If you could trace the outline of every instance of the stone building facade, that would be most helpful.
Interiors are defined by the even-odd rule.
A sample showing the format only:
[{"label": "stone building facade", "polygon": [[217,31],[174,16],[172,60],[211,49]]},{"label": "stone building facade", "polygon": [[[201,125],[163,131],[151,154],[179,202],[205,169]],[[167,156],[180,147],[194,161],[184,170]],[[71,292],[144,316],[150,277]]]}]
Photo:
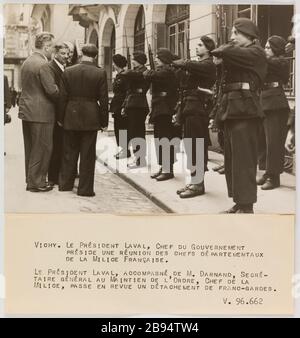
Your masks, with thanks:
[{"label": "stone building facade", "polygon": [[[195,4],[187,5],[145,4],[109,5],[69,5],[69,15],[85,29],[85,42],[95,43],[99,48],[98,64],[106,69],[110,82],[112,78],[112,55],[117,52],[125,55],[128,47],[131,53],[135,50],[141,50],[147,53],[147,45],[150,44],[154,53],[160,47],[166,47],[179,56],[186,57],[189,49],[191,58],[195,57],[195,52],[200,36],[209,34],[219,45],[229,40],[233,20],[238,17],[249,17],[258,24],[261,34],[261,41],[263,45],[266,41],[267,37],[274,34],[281,35],[286,38],[291,34],[294,5],[277,5],[273,6],[259,5],[199,5]],[[292,104],[294,100],[294,57],[290,54],[291,70],[291,80],[287,92]]]}]

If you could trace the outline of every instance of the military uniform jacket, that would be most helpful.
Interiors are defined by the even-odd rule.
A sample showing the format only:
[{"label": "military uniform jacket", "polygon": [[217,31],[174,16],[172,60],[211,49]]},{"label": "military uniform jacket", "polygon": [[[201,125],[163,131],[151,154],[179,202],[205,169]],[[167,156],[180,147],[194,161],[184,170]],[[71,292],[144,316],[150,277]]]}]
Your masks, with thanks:
[{"label": "military uniform jacket", "polygon": [[267,62],[264,50],[259,44],[253,43],[246,47],[241,47],[230,44],[224,45],[212,51],[212,55],[223,58],[224,70],[224,80],[225,86],[234,83],[249,83],[251,90],[243,90],[243,89],[228,91],[224,90],[224,93],[222,97],[219,115],[221,120],[234,119],[243,119],[263,117],[264,116],[260,102],[259,91],[261,88],[265,78],[267,70]]},{"label": "military uniform jacket", "polygon": [[[289,64],[287,60],[282,57],[273,57],[267,60],[268,66],[267,74],[265,80],[265,84],[262,91],[261,96],[261,101],[262,107],[264,111],[284,109],[289,109],[289,104],[284,92],[283,85],[287,83],[289,79]],[[274,82],[278,82],[279,86],[273,88],[269,88],[269,85]]]},{"label": "military uniform jacket", "polygon": [[168,65],[163,65],[154,70],[150,70],[146,73],[145,78],[151,82],[152,86],[152,98],[151,115],[151,119],[154,119],[158,116],[163,115],[167,115],[171,116],[176,112],[174,111],[177,101],[177,81],[174,70]]},{"label": "military uniform jacket", "polygon": [[113,82],[112,87],[112,88],[114,95],[111,101],[110,106],[110,111],[115,114],[120,115],[122,107],[123,104],[126,97],[127,89],[125,78],[120,75],[125,71],[123,69],[121,72],[117,74]]},{"label": "military uniform jacket", "polygon": [[104,124],[108,125],[108,92],[106,71],[98,67],[93,62],[82,61],[81,63],[67,68],[63,74],[63,103],[60,112],[60,122],[62,122],[65,130],[90,131],[94,130],[98,130],[104,127],[101,123],[101,114],[105,119]]},{"label": "military uniform jacket", "polygon": [[206,102],[208,98],[208,94],[198,90],[198,87],[205,89],[211,89],[216,81],[216,68],[211,57],[200,61],[186,61],[181,68],[187,71],[187,77],[184,82],[184,100],[183,117],[187,115],[200,115],[208,117],[208,112],[206,109]]},{"label": "military uniform jacket", "polygon": [[[55,106],[53,102],[50,98],[47,92],[49,87],[49,81],[52,82],[50,73],[48,68],[42,68],[43,65],[48,64],[48,62],[44,56],[37,52],[35,52],[26,59],[21,68],[21,83],[22,91],[19,100],[19,118],[26,121],[45,123],[53,123],[55,120]],[[59,97],[59,89],[56,87],[52,96]]]},{"label": "military uniform jacket", "polygon": [[128,87],[127,91],[126,98],[123,105],[126,110],[133,108],[139,108],[145,111],[145,112],[149,112],[148,102],[147,101],[146,94],[149,88],[149,81],[146,80],[143,75],[143,72],[147,70],[146,66],[141,65],[131,70],[128,70],[120,74],[120,75],[125,81]]}]

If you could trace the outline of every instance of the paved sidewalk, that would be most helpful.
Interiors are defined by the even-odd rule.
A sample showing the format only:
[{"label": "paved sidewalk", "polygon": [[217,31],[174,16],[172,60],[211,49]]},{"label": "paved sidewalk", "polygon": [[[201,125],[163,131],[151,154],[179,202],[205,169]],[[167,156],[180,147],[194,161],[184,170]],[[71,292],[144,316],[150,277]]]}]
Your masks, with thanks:
[{"label": "paved sidewalk", "polygon": [[59,192],[56,185],[52,191],[44,193],[32,193],[25,190],[24,149],[22,131],[22,123],[17,117],[17,108],[11,110],[12,118],[12,122],[4,127],[6,156],[4,158],[4,172],[5,212],[10,213],[102,213],[125,214],[151,214],[155,213],[160,214],[165,212],[154,204],[145,196],[112,172],[106,167],[97,162],[95,174],[95,197],[83,197],[76,194],[78,182],[75,182],[75,187],[72,192]]},{"label": "paved sidewalk", "polygon": [[[157,203],[168,212],[187,214],[199,213],[204,214],[218,213],[223,210],[227,209],[233,205],[232,200],[228,198],[225,176],[212,171],[211,168],[222,162],[223,156],[215,152],[209,151],[209,170],[205,175],[205,182],[206,194],[188,199],[182,199],[176,194],[176,190],[183,187],[186,183],[185,178],[189,176],[187,170],[185,175],[181,170],[184,166],[186,159],[183,151],[176,156],[178,160],[174,167],[175,174],[175,178],[164,182],[158,182],[154,179],[150,179],[150,173],[157,170],[153,136],[147,134],[148,162],[148,167],[146,168],[127,170],[127,159],[123,159],[118,161],[113,156],[118,150],[116,146],[114,137],[108,137],[104,134],[99,133],[97,145],[97,151],[98,161],[107,165],[110,170],[112,170],[125,180],[133,185],[151,199]],[[295,212],[295,205],[296,194],[295,192],[296,180],[295,176],[285,173],[281,177],[282,186],[277,189],[269,191],[263,191],[258,186],[258,201],[255,205],[255,213],[272,213],[289,214]]]}]

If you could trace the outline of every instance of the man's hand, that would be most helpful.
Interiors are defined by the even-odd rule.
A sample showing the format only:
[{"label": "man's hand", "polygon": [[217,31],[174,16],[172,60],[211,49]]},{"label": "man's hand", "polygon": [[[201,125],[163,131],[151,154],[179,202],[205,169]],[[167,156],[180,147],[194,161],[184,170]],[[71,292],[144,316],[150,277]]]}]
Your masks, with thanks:
[{"label": "man's hand", "polygon": [[146,78],[151,77],[152,73],[153,75],[153,70],[147,69],[147,70],[143,72],[143,76]]},{"label": "man's hand", "polygon": [[295,134],[293,130],[292,132],[291,128],[288,132],[286,140],[285,145],[286,150],[291,153],[295,152]]},{"label": "man's hand", "polygon": [[185,60],[181,59],[180,60],[176,60],[172,62],[172,65],[175,67],[179,68],[185,66]]},{"label": "man's hand", "polygon": [[213,56],[213,63],[216,65],[218,65],[222,63],[223,61],[223,59],[219,57]]},{"label": "man's hand", "polygon": [[61,122],[57,121],[57,123],[59,127],[63,127],[63,124]]},{"label": "man's hand", "polygon": [[208,130],[209,129],[211,129],[212,132],[218,132],[219,130],[216,125],[215,122],[215,120],[214,119],[210,119],[209,122]]}]

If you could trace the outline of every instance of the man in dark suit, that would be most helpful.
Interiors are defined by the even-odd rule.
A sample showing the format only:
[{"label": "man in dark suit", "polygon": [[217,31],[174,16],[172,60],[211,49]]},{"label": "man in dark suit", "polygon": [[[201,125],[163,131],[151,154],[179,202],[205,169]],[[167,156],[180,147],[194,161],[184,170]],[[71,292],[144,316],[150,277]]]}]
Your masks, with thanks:
[{"label": "man in dark suit", "polygon": [[[62,147],[62,139],[63,131],[61,125],[58,125],[58,120],[59,98],[55,95],[49,97],[55,105],[56,121],[54,126],[53,135],[53,148],[49,166],[48,174],[48,178],[49,184],[53,185],[58,183],[59,170],[61,165]],[[52,80],[53,89],[57,86],[61,92],[62,81],[62,77],[67,61],[69,57],[69,49],[66,44],[62,43],[63,44],[56,44],[54,47],[55,52],[53,60],[46,64],[42,66],[41,71],[49,74],[49,84]]]},{"label": "man in dark suit", "polygon": [[253,213],[253,205],[257,200],[257,188],[256,184],[258,136],[261,119],[264,116],[260,101],[259,93],[264,81],[267,70],[267,61],[265,53],[263,49],[256,40],[258,37],[258,30],[256,26],[250,19],[244,18],[240,18],[235,20],[231,35],[232,43],[220,47],[212,51],[212,55],[223,60],[224,70],[224,79],[223,94],[220,106],[220,110],[219,114],[220,120],[224,122],[225,152],[225,173],[227,184],[229,197],[232,197],[235,204],[232,208],[226,211],[226,213]]},{"label": "man in dark suit", "polygon": [[51,57],[53,50],[53,34],[44,31],[36,36],[34,53],[26,59],[21,68],[21,84],[22,90],[19,102],[19,117],[22,121],[25,152],[25,166],[27,189],[32,192],[45,192],[52,189],[46,180],[52,150],[53,138],[53,129],[55,118],[55,106],[50,97],[59,97],[59,91],[57,86],[53,86],[49,72],[46,70],[41,71],[43,65],[48,63]]},{"label": "man in dark suit", "polygon": [[94,177],[96,154],[96,143],[98,130],[107,128],[108,122],[108,95],[107,76],[104,70],[96,66],[95,59],[98,54],[98,50],[96,46],[92,44],[83,46],[82,51],[83,54],[81,63],[67,68],[63,75],[63,104],[60,113],[59,121],[63,126],[64,131],[63,140],[63,147],[64,147],[61,170],[59,177],[59,191],[72,191],[74,184],[78,157],[80,154],[80,174],[77,194],[81,196],[95,196],[94,189]]}]

